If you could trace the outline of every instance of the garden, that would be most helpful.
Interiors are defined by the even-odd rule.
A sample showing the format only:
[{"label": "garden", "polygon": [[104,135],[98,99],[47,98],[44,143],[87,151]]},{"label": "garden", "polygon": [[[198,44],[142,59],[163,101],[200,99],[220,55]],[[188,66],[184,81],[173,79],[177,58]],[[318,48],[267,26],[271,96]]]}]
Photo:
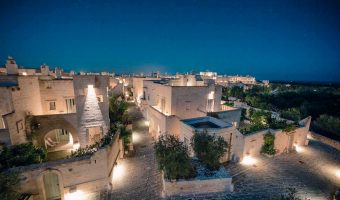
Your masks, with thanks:
[{"label": "garden", "polygon": [[[226,153],[228,145],[226,141],[221,137],[217,137],[209,134],[205,131],[201,132],[195,132],[193,137],[191,139],[190,147],[173,135],[165,134],[160,136],[154,147],[159,168],[164,172],[164,186],[169,194],[173,194],[179,192],[200,192],[198,188],[202,187],[201,183],[204,184],[207,190],[216,191],[225,190],[228,185],[231,186],[231,178],[220,163],[221,157]],[[191,150],[190,149],[194,150],[195,156],[191,158],[189,155]]]}]

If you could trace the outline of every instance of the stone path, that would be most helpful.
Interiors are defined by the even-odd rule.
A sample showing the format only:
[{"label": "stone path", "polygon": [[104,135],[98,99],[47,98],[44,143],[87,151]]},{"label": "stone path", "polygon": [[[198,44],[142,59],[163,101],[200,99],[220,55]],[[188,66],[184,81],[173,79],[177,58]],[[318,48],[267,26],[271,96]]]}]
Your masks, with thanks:
[{"label": "stone path", "polygon": [[234,177],[233,180],[235,191],[232,193],[223,193],[177,196],[168,199],[193,199],[191,200],[204,199],[270,199],[277,197],[289,187],[295,187],[298,191],[298,195],[303,198],[307,198],[312,200],[317,199],[330,199],[331,193],[340,187],[340,177],[335,176],[336,170],[340,170],[340,152],[333,148],[315,141],[311,141],[308,147],[303,147],[300,153],[293,153],[281,155],[273,158],[268,158],[262,157],[257,159],[255,166],[246,167],[239,164],[228,164],[226,167]]},{"label": "stone path", "polygon": [[133,123],[133,138],[135,153],[132,157],[129,157],[118,161],[118,165],[121,169],[120,174],[115,177],[113,187],[108,199],[144,200],[161,199],[161,192],[162,184],[160,171],[158,170],[153,148],[153,142],[148,133],[148,128],[141,114],[136,107],[129,107],[129,115]]},{"label": "stone path", "polygon": [[[336,170],[340,170],[340,152],[328,146],[322,144],[316,141],[311,141],[309,146],[303,147],[300,153],[294,153],[286,154],[270,158],[263,157],[257,158],[256,166],[244,166],[240,164],[231,164],[225,165],[233,177],[235,191],[232,193],[214,193],[194,195],[174,196],[166,198],[168,199],[194,200],[203,199],[269,199],[277,197],[289,187],[297,188],[299,196],[311,199],[330,199],[330,195],[336,188],[340,188],[340,177],[335,176]],[[151,138],[148,134],[147,127],[139,111],[133,106],[129,111],[131,115],[133,123],[135,151],[135,155],[119,161],[121,168],[121,173],[114,182],[112,191],[109,195],[109,199],[115,199],[140,200],[145,199],[149,200],[157,199],[161,199],[161,192],[162,188],[161,175],[157,167],[153,149],[153,142]]]}]

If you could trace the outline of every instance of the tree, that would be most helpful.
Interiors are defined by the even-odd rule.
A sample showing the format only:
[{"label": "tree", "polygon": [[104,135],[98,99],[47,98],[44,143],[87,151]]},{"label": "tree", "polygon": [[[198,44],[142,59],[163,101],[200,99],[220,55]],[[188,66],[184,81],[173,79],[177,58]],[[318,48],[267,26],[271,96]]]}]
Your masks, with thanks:
[{"label": "tree", "polygon": [[117,95],[119,96],[114,96],[110,98],[109,103],[109,114],[111,127],[118,123],[120,123],[125,124],[127,121],[127,111],[128,105],[127,103],[121,95]]},{"label": "tree", "polygon": [[266,133],[263,138],[264,138],[264,143],[261,149],[261,153],[267,154],[270,155],[275,155],[276,153],[276,149],[274,147],[275,136],[274,135],[270,133]]},{"label": "tree", "polygon": [[191,167],[189,155],[187,146],[176,137],[168,134],[165,134],[160,136],[154,147],[156,153],[156,157],[158,161],[159,167],[164,173],[166,178],[172,180],[182,178],[187,178],[190,174]]},{"label": "tree", "polygon": [[288,108],[290,109],[281,112],[281,117],[287,119],[295,121],[299,121],[301,117],[300,110],[297,108]]},{"label": "tree", "polygon": [[0,169],[5,169],[18,166],[23,166],[41,162],[45,160],[47,155],[47,151],[46,150],[42,148],[36,147],[31,143],[24,143],[26,144],[21,144],[12,146],[8,148],[6,146],[3,150],[0,155]]},{"label": "tree", "polygon": [[327,115],[322,115],[314,122],[314,126],[313,128],[320,132],[324,132],[332,134],[337,137],[340,138],[340,118],[335,117]]},{"label": "tree", "polygon": [[197,130],[191,140],[191,144],[196,155],[206,166],[209,170],[217,170],[220,166],[219,159],[224,155],[227,150],[227,146],[228,146],[227,142],[221,136],[217,137],[213,135],[208,134],[207,131],[199,132]]}]

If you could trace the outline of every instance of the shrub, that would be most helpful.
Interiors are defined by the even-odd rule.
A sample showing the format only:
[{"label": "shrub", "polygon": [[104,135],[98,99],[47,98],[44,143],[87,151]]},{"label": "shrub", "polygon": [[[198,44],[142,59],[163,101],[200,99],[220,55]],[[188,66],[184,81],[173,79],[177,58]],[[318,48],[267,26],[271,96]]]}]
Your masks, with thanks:
[{"label": "shrub", "polygon": [[288,108],[290,109],[281,112],[281,117],[287,119],[292,120],[297,122],[298,121],[301,119],[301,114],[299,109],[297,108]]},{"label": "shrub", "polygon": [[16,189],[19,182],[18,177],[19,176],[15,173],[1,173],[0,171],[0,199],[3,200],[15,200],[19,199],[20,195],[15,189]]},{"label": "shrub", "polygon": [[327,115],[321,115],[314,123],[314,125],[317,129],[318,131],[321,130],[320,132],[324,131],[335,135],[340,138],[340,118]]},{"label": "shrub", "polygon": [[274,135],[270,133],[266,133],[264,136],[264,144],[261,149],[261,153],[267,154],[270,155],[275,155],[276,153],[276,149],[274,147],[275,136]]},{"label": "shrub", "polygon": [[126,126],[122,126],[120,129],[120,136],[123,140],[124,149],[128,149],[128,145],[130,142],[130,138],[132,134],[132,131],[127,129]]},{"label": "shrub", "polygon": [[219,160],[224,154],[227,150],[227,142],[222,138],[224,137],[216,137],[207,133],[207,131],[202,131],[204,132],[195,132],[195,133],[191,140],[191,144],[194,150],[196,155],[206,166],[209,170],[217,170],[220,166]]},{"label": "shrub", "polygon": [[166,134],[160,136],[154,147],[156,152],[156,157],[158,161],[159,168],[164,171],[165,177],[170,180],[182,178],[186,178],[189,176],[191,167],[190,163],[190,159],[188,153],[188,149],[186,145],[178,140],[175,136]]},{"label": "shrub", "polygon": [[45,160],[46,159],[47,153],[46,149],[42,148],[36,147],[31,143],[24,143],[26,144],[21,144],[12,146],[9,148],[5,147],[1,153],[0,156],[0,168],[5,169],[18,166],[23,166],[41,162]]}]

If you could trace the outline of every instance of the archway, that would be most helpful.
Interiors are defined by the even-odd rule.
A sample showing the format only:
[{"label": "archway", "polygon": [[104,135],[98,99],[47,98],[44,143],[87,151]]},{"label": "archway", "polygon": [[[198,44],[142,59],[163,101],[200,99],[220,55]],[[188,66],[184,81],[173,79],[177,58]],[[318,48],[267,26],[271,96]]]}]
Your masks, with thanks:
[{"label": "archway", "polygon": [[69,131],[65,129],[54,129],[45,134],[44,139],[44,145],[46,149],[50,152],[66,150],[72,150],[78,148],[79,144],[79,140],[76,135],[73,134]]}]

